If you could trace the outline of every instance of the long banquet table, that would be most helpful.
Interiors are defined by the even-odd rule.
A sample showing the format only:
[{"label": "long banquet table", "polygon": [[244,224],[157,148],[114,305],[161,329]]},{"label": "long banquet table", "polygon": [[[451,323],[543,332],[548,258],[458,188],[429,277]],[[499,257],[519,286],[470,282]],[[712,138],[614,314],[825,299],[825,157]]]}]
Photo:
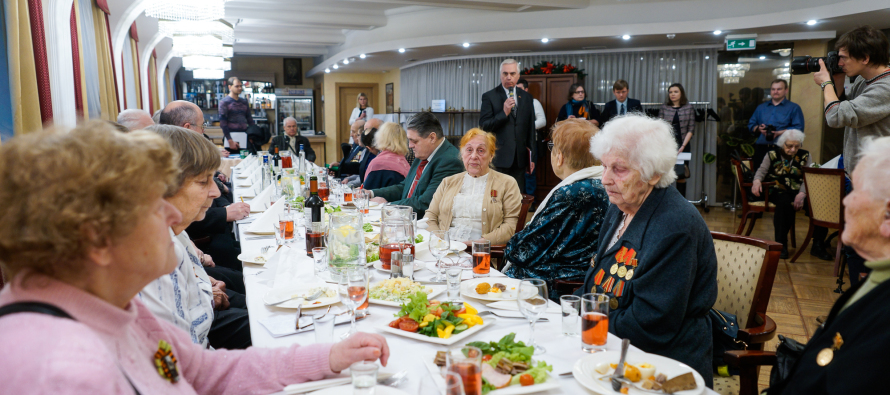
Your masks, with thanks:
[{"label": "long banquet table", "polygon": [[[446,350],[445,346],[419,341],[378,331],[375,327],[385,325],[393,320],[398,308],[373,304],[369,306],[370,315],[356,323],[360,331],[383,334],[387,340],[391,353],[389,364],[380,371],[392,373],[408,370],[407,380],[397,388],[412,394],[417,392],[422,378],[430,375],[421,358],[432,359],[437,351]],[[560,377],[559,373],[570,372],[577,360],[587,355],[581,349],[580,337],[568,337],[561,334],[561,314],[548,312],[544,315],[550,321],[535,324],[535,341],[546,348],[546,353],[533,358],[543,360],[553,366],[552,376],[560,383],[561,388],[539,393],[544,394],[595,394],[578,383],[572,376]],[[244,262],[243,270],[252,341],[254,347],[281,347],[297,344],[307,345],[315,343],[315,335],[312,330],[282,337],[275,337],[259,322],[269,317],[295,314],[295,310],[264,305],[263,296],[272,288],[258,276],[266,269],[262,266]],[[495,341],[512,332],[516,334],[516,341],[527,341],[529,336],[529,325],[527,319],[499,318],[496,324],[471,336],[462,343],[474,341]],[[257,251],[264,246],[275,245],[275,237],[256,239],[257,235],[245,233],[249,226],[236,226],[236,232],[244,252]],[[299,240],[290,247],[298,250],[296,264],[311,273],[313,262],[305,253],[305,246],[303,240]],[[620,350],[621,339],[610,333],[606,347],[609,350]],[[389,278],[389,274],[371,268],[371,283]],[[415,280],[426,281],[434,275],[429,270],[415,271]],[[481,311],[490,310],[482,300],[463,299]],[[336,325],[334,332],[335,339],[349,329],[349,324]],[[234,192],[236,202],[244,189],[236,188]],[[369,216],[380,215],[380,211],[371,208]],[[492,276],[504,276],[496,270],[492,269]],[[709,389],[705,389],[705,394],[717,394]],[[233,177],[237,176],[238,168],[233,168]],[[252,214],[253,219],[262,214]],[[551,306],[559,306],[551,301]],[[312,312],[304,310],[304,315]],[[437,297],[443,300],[444,294]]]}]

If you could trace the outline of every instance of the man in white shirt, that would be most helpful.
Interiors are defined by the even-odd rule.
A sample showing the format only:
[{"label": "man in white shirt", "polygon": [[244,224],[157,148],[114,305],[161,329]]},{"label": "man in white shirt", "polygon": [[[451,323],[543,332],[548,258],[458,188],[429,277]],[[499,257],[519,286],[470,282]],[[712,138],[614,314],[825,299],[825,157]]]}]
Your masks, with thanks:
[{"label": "man in white shirt", "polygon": [[[542,104],[537,99],[533,98],[533,103],[535,118],[535,129],[539,130],[546,127],[547,121]],[[525,188],[522,192],[530,195],[534,195],[536,188],[536,173],[533,169],[532,172],[525,174]],[[527,92],[529,89],[529,84],[527,80],[523,79],[519,79],[516,86]],[[533,161],[537,162],[536,156]]]}]

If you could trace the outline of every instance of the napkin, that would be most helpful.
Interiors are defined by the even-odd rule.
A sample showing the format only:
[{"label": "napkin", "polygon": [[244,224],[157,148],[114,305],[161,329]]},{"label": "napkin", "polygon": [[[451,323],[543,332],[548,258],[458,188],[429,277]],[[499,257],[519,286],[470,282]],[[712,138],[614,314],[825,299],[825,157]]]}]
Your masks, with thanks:
[{"label": "napkin", "polygon": [[258,166],[252,171],[250,178],[249,176],[249,180],[253,183],[261,182],[262,180],[262,171],[263,171],[262,167]]},{"label": "napkin", "polygon": [[275,235],[275,229],[274,225],[278,223],[278,215],[282,213],[284,209],[284,202],[285,198],[281,197],[257,219],[247,227],[246,233],[265,235]]},{"label": "napkin", "polygon": [[327,286],[326,283],[314,275],[314,264],[302,249],[289,247],[280,249],[281,253],[278,258],[267,271],[265,279],[270,274],[274,275],[271,284],[272,290],[290,289],[296,286],[311,284],[317,286]]},{"label": "napkin", "polygon": [[[269,332],[275,338],[314,330],[313,321],[312,317],[305,312],[300,319],[300,326],[303,328],[297,331],[295,323],[295,314],[280,314],[264,318],[259,321]],[[350,316],[346,314],[335,317],[334,324],[337,325],[350,322]],[[328,314],[336,315],[341,313],[346,310],[338,306],[333,306]],[[327,309],[321,309],[317,314],[322,315]]]},{"label": "napkin", "polygon": [[263,212],[267,209],[270,204],[270,200],[273,190],[273,186],[269,185],[249,203],[250,205],[250,213],[259,213]]},{"label": "napkin", "polygon": [[245,169],[254,162],[256,158],[253,154],[249,155],[243,160],[240,163],[232,168],[236,169],[240,170]]},{"label": "napkin", "polygon": [[[513,311],[518,311],[518,306],[515,300],[508,301],[500,301],[486,304],[486,306],[490,308],[495,309]],[[560,314],[562,309],[558,306],[553,306],[556,304],[550,301],[549,306],[545,312],[548,313],[553,313]]]}]

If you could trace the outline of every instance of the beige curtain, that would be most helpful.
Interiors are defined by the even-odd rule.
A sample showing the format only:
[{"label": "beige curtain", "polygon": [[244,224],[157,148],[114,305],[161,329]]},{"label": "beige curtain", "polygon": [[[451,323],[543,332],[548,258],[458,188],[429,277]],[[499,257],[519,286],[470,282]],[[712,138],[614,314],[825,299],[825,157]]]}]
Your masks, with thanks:
[{"label": "beige curtain", "polygon": [[164,75],[164,85],[166,88],[165,99],[166,103],[164,105],[174,100],[173,97],[173,90],[170,78],[169,72],[169,68],[165,68]]},{"label": "beige curtain", "polygon": [[148,74],[149,72],[149,85],[151,86],[150,95],[151,105],[150,107],[152,112],[157,110],[160,108],[159,99],[159,89],[163,89],[162,85],[158,83],[157,73],[156,58],[153,53],[150,57]]},{"label": "beige curtain", "polygon": [[42,130],[42,125],[37,80],[27,0],[7,0],[5,8],[9,58],[9,76],[12,99],[15,134],[27,133]]},{"label": "beige curtain", "polygon": [[81,26],[81,11],[77,0],[73,2],[73,7],[75,15],[75,23],[77,35],[78,47],[78,60],[80,73],[79,73],[82,108],[82,113],[78,115],[84,119],[89,119],[89,110],[87,90],[86,72],[86,68],[84,60],[84,48],[83,39],[85,32],[82,31]]},{"label": "beige curtain", "polygon": [[141,71],[139,65],[139,59],[137,42],[131,36],[130,43],[132,56],[134,75],[135,86],[136,100],[136,107],[148,111],[147,107],[144,107],[142,102],[141,87]]},{"label": "beige curtain", "polygon": [[115,121],[119,112],[118,103],[118,98],[115,87],[115,82],[112,56],[107,29],[107,14],[94,4],[92,8],[94,25],[94,31],[96,38],[97,53],[99,68],[99,76],[101,116],[104,120]]}]

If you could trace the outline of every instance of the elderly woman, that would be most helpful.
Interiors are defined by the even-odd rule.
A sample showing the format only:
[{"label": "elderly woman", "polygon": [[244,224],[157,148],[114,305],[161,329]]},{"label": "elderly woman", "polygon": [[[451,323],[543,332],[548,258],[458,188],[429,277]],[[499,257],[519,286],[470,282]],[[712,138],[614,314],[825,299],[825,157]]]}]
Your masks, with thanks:
[{"label": "elderly woman", "polygon": [[[803,207],[807,195],[803,179],[803,168],[812,166],[812,160],[808,151],[801,149],[805,135],[801,130],[789,129],[782,134],[777,141],[778,147],[768,152],[755,174],[751,193],[759,197],[763,192],[762,182],[777,182],[769,188],[769,202],[775,204],[774,221],[775,240],[782,244],[781,259],[788,259],[787,236],[795,219],[795,212]],[[823,241],[827,233],[827,228],[817,227],[814,232],[812,254],[823,259],[832,260],[825,250]]]},{"label": "elderly woman", "polygon": [[376,156],[368,164],[364,177],[363,188],[367,190],[385,187],[402,182],[411,168],[405,157],[408,151],[406,132],[398,123],[388,122],[383,124],[373,137],[373,142],[368,146]]},{"label": "elderly woman", "polygon": [[494,135],[474,127],[462,137],[459,148],[462,161],[466,171],[444,178],[438,187],[425,214],[429,230],[450,230],[450,239],[463,241],[468,245],[473,241],[483,239],[488,240],[494,245],[506,243],[515,232],[521,205],[521,193],[515,179],[492,169],[490,165],[496,149],[496,139]]},{"label": "elderly woman", "polygon": [[890,333],[884,329],[890,326],[890,313],[887,302],[890,298],[890,239],[890,183],[875,181],[890,179],[890,136],[876,139],[868,138],[863,141],[859,161],[852,175],[853,189],[844,199],[844,218],[846,222],[841,238],[844,244],[850,246],[867,261],[865,265],[873,270],[866,280],[848,290],[836,301],[823,325],[816,330],[785,380],[775,384],[768,391],[768,395],[803,394],[811,395],[830,394],[873,394],[886,393],[886,386],[874,378],[873,370],[863,369],[864,366],[883,368],[887,367],[886,351],[890,348]]},{"label": "elderly woman", "polygon": [[91,122],[70,131],[48,131],[18,136],[0,146],[0,221],[7,225],[0,228],[0,265],[10,281],[1,292],[0,346],[9,357],[0,359],[0,379],[5,393],[79,393],[112,394],[130,393],[201,394],[263,394],[282,390],[285,385],[324,378],[360,360],[388,359],[389,352],[384,338],[364,333],[336,344],[294,345],[286,348],[210,351],[192,342],[188,333],[153,315],[135,295],[150,282],[175,270],[177,263],[169,228],[182,221],[182,214],[162,195],[175,190],[178,171],[170,145],[157,135],[142,131],[122,135],[103,123]]},{"label": "elderly woman", "polygon": [[540,204],[530,223],[510,240],[505,250],[506,258],[511,264],[504,274],[514,278],[537,278],[547,280],[551,298],[557,301],[559,296],[553,286],[553,280],[581,281],[597,248],[601,222],[609,205],[605,191],[600,181],[602,168],[590,152],[590,140],[599,130],[586,121],[577,118],[557,123],[552,132],[552,144],[550,158],[554,173],[562,180]]},{"label": "elderly woman", "polygon": [[627,338],[643,351],[672,358],[688,365],[700,373],[708,385],[712,387],[712,333],[708,313],[717,298],[717,262],[713,242],[708,227],[697,210],[674,188],[669,187],[677,178],[673,170],[677,154],[677,146],[667,122],[633,114],[611,120],[591,141],[591,152],[601,160],[604,168],[602,182],[611,203],[605,217],[599,237],[597,252],[587,273],[583,287],[578,293],[604,293],[610,295],[609,331],[622,338]]}]

